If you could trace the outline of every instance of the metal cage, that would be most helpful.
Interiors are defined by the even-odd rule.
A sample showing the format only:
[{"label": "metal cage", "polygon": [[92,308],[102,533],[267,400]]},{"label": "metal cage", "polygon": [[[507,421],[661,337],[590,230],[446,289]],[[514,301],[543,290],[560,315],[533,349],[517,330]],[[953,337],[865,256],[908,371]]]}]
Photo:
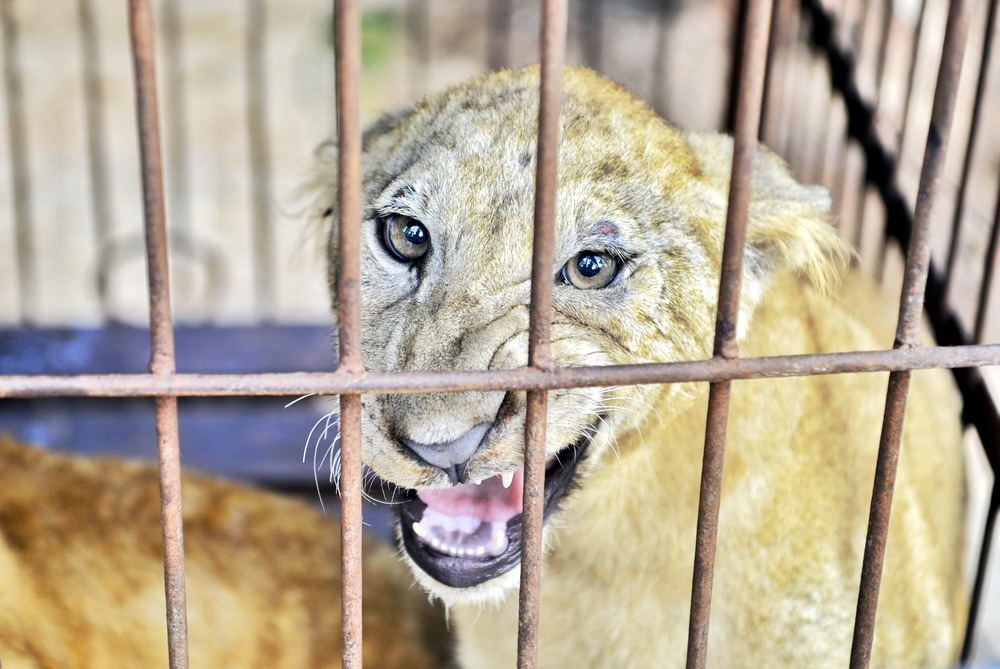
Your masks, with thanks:
[{"label": "metal cage", "polygon": [[[706,360],[609,367],[558,368],[550,353],[551,272],[560,100],[559,74],[566,58],[567,0],[543,0],[541,26],[541,90],[528,367],[511,370],[381,374],[365,371],[360,355],[359,226],[361,215],[359,89],[361,45],[358,0],[335,2],[336,93],[339,146],[338,367],[330,373],[193,374],[176,372],[151,9],[148,0],[129,0],[128,7],[140,143],[152,354],[146,374],[0,375],[0,398],[91,397],[155,397],[159,457],[170,667],[187,667],[187,635],[177,402],[179,397],[339,395],[342,454],[343,666],[361,667],[361,517],[360,394],[513,390],[527,391],[523,549],[518,656],[519,667],[536,665],[547,390],[582,386],[691,382],[711,382],[698,520],[687,660],[689,667],[706,667],[714,557],[730,387],[732,380],[852,372],[890,372],[858,602],[851,667],[868,666],[900,437],[911,370],[952,367],[964,399],[963,421],[975,428],[994,472],[1000,452],[1000,416],[982,367],[1000,365],[1000,344],[986,342],[1000,219],[1000,206],[989,228],[970,320],[959,313],[954,288],[974,146],[979,135],[995,30],[996,0],[984,2],[976,85],[945,258],[932,257],[932,215],[941,216],[940,192],[969,27],[974,1],[950,0],[914,206],[901,181],[900,155],[914,150],[903,142],[915,121],[906,119],[887,133],[881,124],[890,100],[879,87],[891,78],[890,55],[911,51],[902,68],[904,114],[915,106],[917,55],[931,2],[920,4],[917,33],[906,46],[890,39],[893,5],[847,0],[766,0],[738,3],[729,112],[735,143],[713,356]],[[803,171],[840,181],[842,232],[872,246],[880,264],[894,244],[906,251],[896,340],[891,350],[741,359],[735,337],[751,166],[759,134]],[[32,304],[31,205],[26,180],[16,23],[10,0],[2,0],[3,52],[21,304]],[[983,540],[964,655],[968,657],[1000,495],[994,485]],[[494,36],[487,58],[491,67],[501,64],[510,35],[509,2],[492,0],[488,12]],[[428,29],[428,3],[418,0],[409,4],[408,30],[415,38],[417,66],[430,56],[419,47]],[[269,272],[268,223],[259,217],[254,226],[258,277]],[[268,198],[266,148],[259,143],[250,151],[261,198]],[[581,4],[581,22],[598,26],[609,9],[595,0]],[[922,347],[919,326],[925,314],[932,323],[939,346]],[[103,178],[99,148],[91,145],[91,172],[96,184]],[[251,59],[247,76],[262,90],[263,72]],[[256,93],[247,103],[258,124],[264,114]],[[100,104],[88,105],[90,127],[101,125]],[[265,285],[257,293],[264,312],[273,299]],[[260,45],[257,20],[249,23],[250,44]],[[595,40],[585,58],[600,62],[600,42]],[[176,95],[164,105],[170,115],[178,113]],[[792,133],[819,133],[811,143]],[[823,119],[817,126],[804,123],[806,117]],[[259,14],[261,1],[249,3]]]}]

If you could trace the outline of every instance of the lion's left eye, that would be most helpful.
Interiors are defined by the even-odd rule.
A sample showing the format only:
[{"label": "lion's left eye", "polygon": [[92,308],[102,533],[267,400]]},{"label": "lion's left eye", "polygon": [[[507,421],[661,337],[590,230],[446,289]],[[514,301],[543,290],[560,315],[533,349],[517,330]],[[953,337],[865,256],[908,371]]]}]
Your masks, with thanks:
[{"label": "lion's left eye", "polygon": [[618,259],[609,254],[591,251],[585,251],[578,254],[567,263],[562,270],[562,277],[565,282],[581,289],[599,289],[608,286],[618,274],[620,263]]},{"label": "lion's left eye", "polygon": [[386,217],[382,223],[382,241],[387,250],[397,259],[404,262],[412,262],[423,256],[428,250],[430,242],[430,233],[422,223],[410,217],[396,214]]}]

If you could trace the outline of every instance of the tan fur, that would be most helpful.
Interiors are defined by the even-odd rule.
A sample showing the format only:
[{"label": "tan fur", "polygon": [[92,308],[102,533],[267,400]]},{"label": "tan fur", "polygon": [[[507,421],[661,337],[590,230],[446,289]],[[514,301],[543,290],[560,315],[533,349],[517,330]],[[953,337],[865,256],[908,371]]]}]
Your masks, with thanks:
[{"label": "tan fur", "polygon": [[[166,667],[167,655],[157,476],[154,466],[107,459],[71,458],[24,447],[0,436],[0,661],[5,669],[57,669]],[[339,667],[340,613],[339,526],[303,504],[250,488],[195,475],[185,475],[183,488],[191,667],[256,667],[267,668]],[[442,667],[443,615],[429,606],[386,545],[365,540],[364,661],[370,667]]]},{"label": "tan fur", "polygon": [[[365,138],[362,264],[363,356],[369,370],[510,369],[526,362],[538,72],[532,68],[484,76],[384,120]],[[848,654],[886,381],[884,373],[735,382],[721,511],[709,659],[719,667],[844,667]],[[542,667],[679,667],[684,659],[706,394],[703,384],[551,391],[547,454],[555,454],[593,426],[597,431],[573,491],[546,524],[540,659]],[[621,364],[707,358],[711,350],[732,143],[722,136],[681,134],[621,88],[586,70],[569,69],[565,72],[554,278],[565,262],[596,244],[595,225],[611,221],[634,258],[617,282],[603,290],[583,291],[555,280],[552,332],[554,357],[563,365]],[[963,620],[960,562],[964,489],[955,393],[946,371],[914,373],[874,646],[873,667],[943,666],[954,659]],[[779,159],[762,149],[756,165],[740,319],[741,352],[746,356],[882,348],[891,344],[891,334],[875,335],[830,293],[848,254],[826,221],[830,200],[822,188],[797,185]],[[429,444],[455,439],[483,420],[496,420],[500,431],[467,465],[472,481],[510,470],[522,464],[524,397],[514,393],[498,416],[504,392],[374,396],[364,397],[364,460],[382,477],[409,488],[449,486],[445,473],[402,454],[394,434]],[[463,667],[513,667],[515,652],[518,569],[470,589],[445,588],[414,566],[417,579],[452,608]],[[398,213],[420,220],[431,233],[431,249],[418,271],[394,260],[379,246],[376,218]],[[323,149],[315,182],[317,213],[334,203],[332,153]],[[876,305],[881,298],[875,289],[849,274],[843,293]]]}]

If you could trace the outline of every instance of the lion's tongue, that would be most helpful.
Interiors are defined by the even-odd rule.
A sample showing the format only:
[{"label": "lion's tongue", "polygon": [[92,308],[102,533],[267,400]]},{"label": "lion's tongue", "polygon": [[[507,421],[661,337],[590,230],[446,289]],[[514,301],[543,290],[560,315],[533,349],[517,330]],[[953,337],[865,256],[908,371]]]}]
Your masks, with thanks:
[{"label": "lion's tongue", "polygon": [[478,484],[461,484],[448,489],[419,491],[418,496],[426,505],[422,519],[413,525],[413,530],[422,541],[440,552],[455,556],[466,557],[498,556],[506,550],[508,543],[506,522],[522,512],[523,469],[519,469],[514,473],[509,487],[504,487],[501,476],[495,476],[484,480]]}]

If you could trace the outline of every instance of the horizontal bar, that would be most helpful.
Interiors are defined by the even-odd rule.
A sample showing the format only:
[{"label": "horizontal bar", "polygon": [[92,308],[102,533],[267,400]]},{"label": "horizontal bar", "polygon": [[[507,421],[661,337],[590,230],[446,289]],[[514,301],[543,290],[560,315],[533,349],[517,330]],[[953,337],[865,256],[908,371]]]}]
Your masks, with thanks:
[{"label": "horizontal bar", "polygon": [[502,370],[374,373],[353,374],[340,371],[328,373],[218,374],[177,374],[160,376],[147,374],[98,375],[0,375],[0,398],[91,397],[222,396],[292,396],[314,394],[406,393],[511,390],[548,390],[560,388],[631,384],[698,382],[925,369],[1000,366],[1000,344],[937,347],[745,358],[730,360],[715,358],[703,360],[615,366],[569,367],[546,372],[530,368]]}]

